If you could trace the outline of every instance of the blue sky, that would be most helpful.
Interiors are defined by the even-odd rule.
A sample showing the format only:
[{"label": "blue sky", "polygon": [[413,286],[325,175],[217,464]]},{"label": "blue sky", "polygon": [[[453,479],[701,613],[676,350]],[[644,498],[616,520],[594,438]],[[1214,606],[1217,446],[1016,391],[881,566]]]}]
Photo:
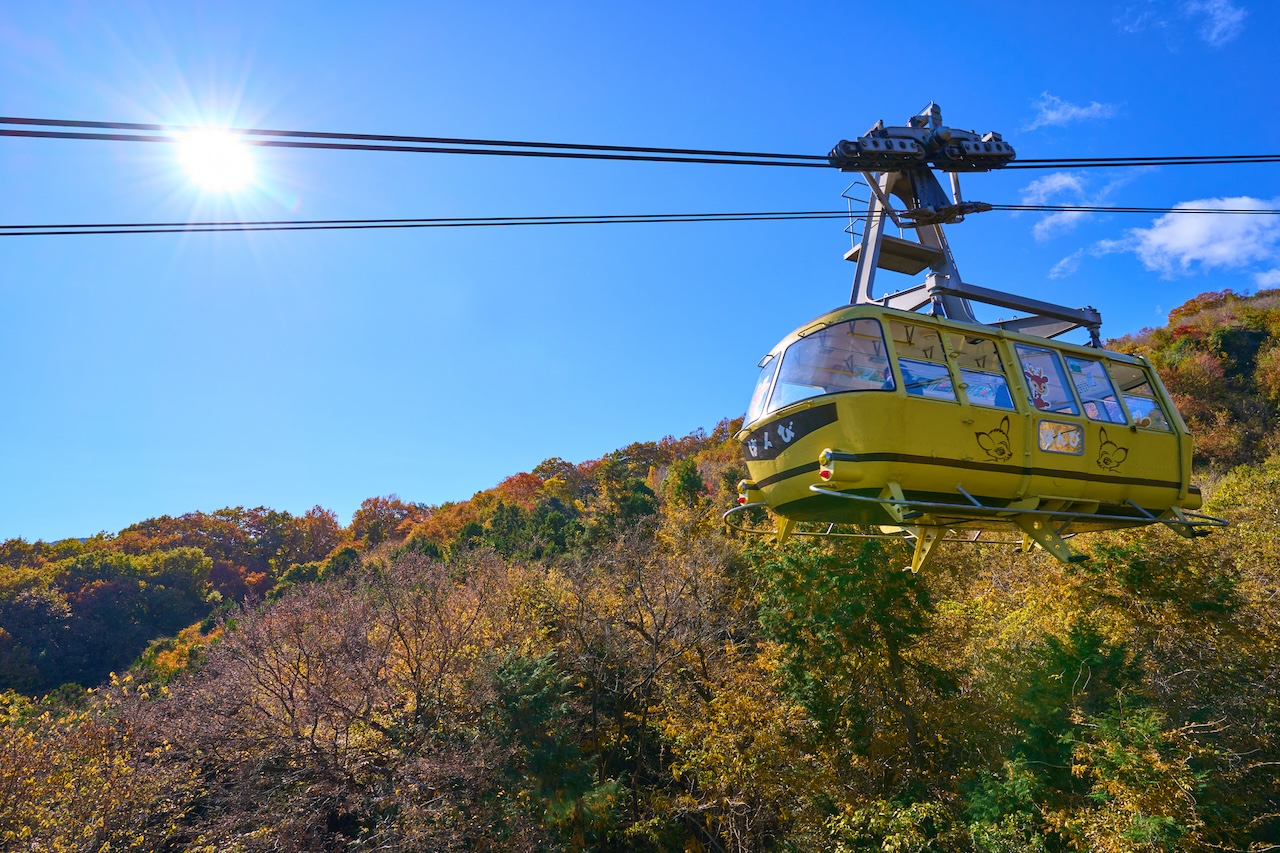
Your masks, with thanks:
[{"label": "blue sky", "polygon": [[[363,498],[390,493],[428,503],[462,499],[552,455],[580,462],[635,441],[682,434],[744,411],[759,356],[799,323],[847,300],[852,272],[840,221],[291,233],[5,238],[0,243],[0,538],[85,536],[160,514],[262,504],[299,513],[319,503],[347,519]],[[1269,152],[1277,150],[1273,87],[1277,5],[1253,0],[1021,4],[1013,9],[868,3],[169,3],[0,0],[0,114],[18,116],[825,154],[880,119],[899,125],[933,99],[952,126],[1002,132],[1024,158]],[[0,138],[0,224],[110,222],[229,218],[374,218],[833,209],[849,178],[834,171],[291,150],[257,151],[255,185],[234,194],[207,194],[186,176],[169,145]],[[1106,337],[1161,323],[1169,309],[1207,289],[1280,286],[1280,226],[1262,218],[990,213],[948,231],[965,280],[1102,310]],[[1275,165],[1001,173],[964,178],[967,199],[1161,206],[1197,201],[1231,206],[1280,204]]]}]

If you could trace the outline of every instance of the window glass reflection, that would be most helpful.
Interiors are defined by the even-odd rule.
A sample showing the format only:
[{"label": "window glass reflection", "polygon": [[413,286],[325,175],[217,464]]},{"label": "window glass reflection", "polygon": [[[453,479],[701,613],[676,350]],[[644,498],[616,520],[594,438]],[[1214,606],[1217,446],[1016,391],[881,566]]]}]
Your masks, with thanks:
[{"label": "window glass reflection", "polygon": [[1104,367],[1100,361],[1072,356],[1064,356],[1067,368],[1086,415],[1092,420],[1113,423],[1124,423],[1125,419],[1113,387]]},{"label": "window glass reflection", "polygon": [[1078,409],[1065,378],[1057,353],[1048,349],[1018,343],[1015,348],[1021,363],[1028,390],[1029,401],[1034,407],[1043,411],[1078,415]]},{"label": "window glass reflection", "polygon": [[1158,403],[1149,378],[1144,370],[1133,365],[1113,363],[1110,369],[1135,425],[1142,428],[1166,431],[1172,431],[1168,420]]},{"label": "window glass reflection", "polygon": [[937,330],[924,326],[892,320],[889,325],[898,357],[899,367],[903,377],[904,390],[911,395],[956,402],[956,392],[947,367],[943,342]]},{"label": "window glass reflection", "polygon": [[965,394],[971,404],[1007,409],[1014,409],[1013,401],[994,339],[956,334],[950,336],[956,363],[959,368]]},{"label": "window glass reflection", "polygon": [[765,406],[777,367],[779,362],[775,354],[770,354],[761,368],[746,415],[744,423],[751,423],[765,413]]},{"label": "window glass reflection", "polygon": [[796,402],[816,396],[847,391],[876,390],[892,390],[895,386],[885,349],[883,336],[879,322],[869,318],[861,318],[825,327],[792,344],[784,353],[767,411],[773,411]]}]

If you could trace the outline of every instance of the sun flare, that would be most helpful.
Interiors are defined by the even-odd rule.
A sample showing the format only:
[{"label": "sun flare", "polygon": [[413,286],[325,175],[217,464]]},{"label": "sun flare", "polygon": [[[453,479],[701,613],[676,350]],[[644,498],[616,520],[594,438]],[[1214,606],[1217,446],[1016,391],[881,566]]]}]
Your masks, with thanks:
[{"label": "sun flare", "polygon": [[255,175],[254,165],[250,150],[237,136],[221,131],[204,130],[184,134],[179,143],[179,156],[191,180],[207,191],[230,192],[242,189],[252,183]]}]

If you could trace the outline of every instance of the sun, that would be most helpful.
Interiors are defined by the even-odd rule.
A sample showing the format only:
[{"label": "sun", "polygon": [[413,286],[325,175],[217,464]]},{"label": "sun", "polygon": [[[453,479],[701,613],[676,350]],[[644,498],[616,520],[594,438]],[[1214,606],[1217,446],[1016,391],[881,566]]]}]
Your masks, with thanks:
[{"label": "sun", "polygon": [[245,188],[253,182],[255,175],[254,163],[249,147],[235,135],[226,132],[213,130],[201,130],[183,134],[178,143],[179,157],[190,178],[205,190],[219,192],[232,192]]}]

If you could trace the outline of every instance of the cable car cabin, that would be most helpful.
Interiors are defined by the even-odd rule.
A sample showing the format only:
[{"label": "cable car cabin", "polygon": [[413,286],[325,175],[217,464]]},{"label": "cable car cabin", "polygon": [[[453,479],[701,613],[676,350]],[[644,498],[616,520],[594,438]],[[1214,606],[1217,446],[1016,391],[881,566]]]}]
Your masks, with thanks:
[{"label": "cable car cabin", "polygon": [[1189,483],[1193,441],[1150,363],[1143,358],[863,303],[835,310],[787,337],[765,359],[739,439],[750,475],[740,486],[739,510],[766,505],[779,516],[777,538],[784,541],[797,522],[879,525],[885,534],[906,535],[917,543],[912,569],[917,571],[948,530],[972,540],[985,530],[1017,530],[1026,548],[1041,546],[1063,561],[1079,560],[1063,540],[1071,534],[1161,522],[1190,537],[1214,522],[1192,512],[1201,506],[1200,491]]}]

